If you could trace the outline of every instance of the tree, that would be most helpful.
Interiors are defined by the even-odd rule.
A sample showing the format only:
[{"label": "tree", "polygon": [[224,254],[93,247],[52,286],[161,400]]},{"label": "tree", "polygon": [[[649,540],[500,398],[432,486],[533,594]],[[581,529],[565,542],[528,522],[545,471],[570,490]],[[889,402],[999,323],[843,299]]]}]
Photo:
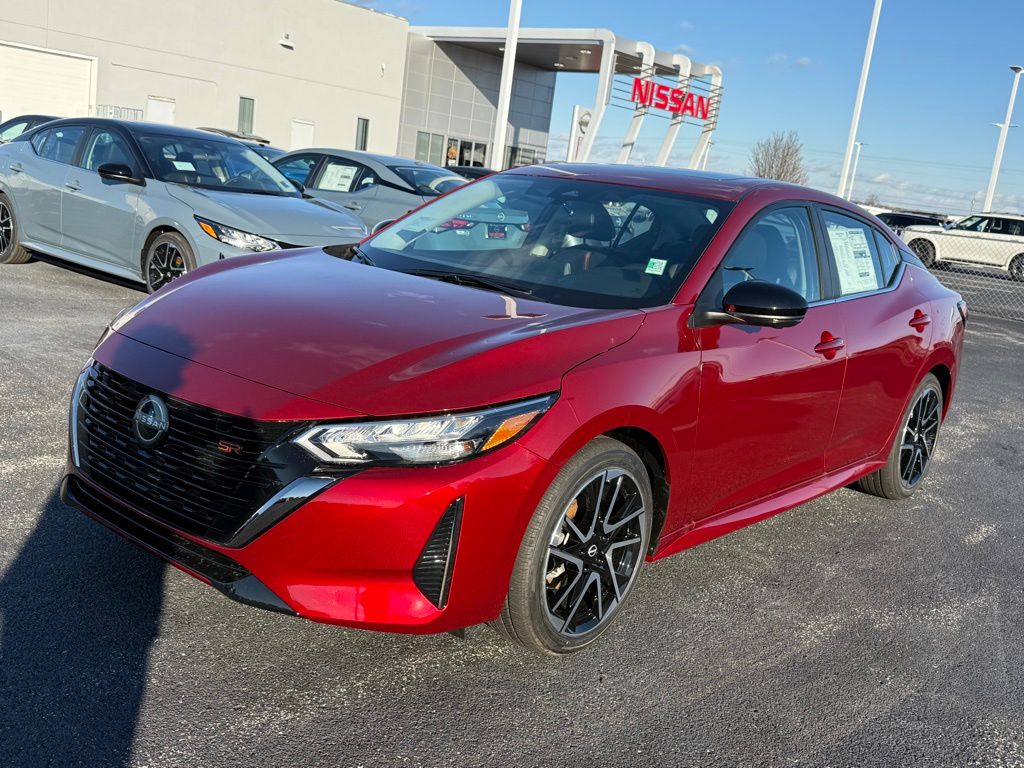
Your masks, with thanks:
[{"label": "tree", "polygon": [[798,184],[805,184],[808,179],[802,156],[802,145],[796,131],[776,132],[766,139],[756,142],[752,147],[749,158],[751,176],[766,178]]}]

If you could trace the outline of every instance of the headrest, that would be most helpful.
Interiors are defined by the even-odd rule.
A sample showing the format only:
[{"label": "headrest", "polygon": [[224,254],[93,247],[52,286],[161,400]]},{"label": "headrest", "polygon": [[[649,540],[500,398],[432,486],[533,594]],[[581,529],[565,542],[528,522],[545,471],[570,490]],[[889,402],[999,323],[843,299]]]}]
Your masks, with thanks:
[{"label": "headrest", "polygon": [[599,203],[587,201],[578,201],[565,204],[570,216],[567,228],[567,234],[586,240],[609,241],[615,237],[616,231],[613,221],[604,206]]}]

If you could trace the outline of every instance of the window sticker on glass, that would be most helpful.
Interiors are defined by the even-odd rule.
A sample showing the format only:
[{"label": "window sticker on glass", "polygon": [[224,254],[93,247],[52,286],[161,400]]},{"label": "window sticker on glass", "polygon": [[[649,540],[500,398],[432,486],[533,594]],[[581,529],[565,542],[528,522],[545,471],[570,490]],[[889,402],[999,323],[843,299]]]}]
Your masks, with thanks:
[{"label": "window sticker on glass", "polygon": [[331,164],[326,167],[316,188],[323,190],[346,192],[350,191],[357,169],[353,166],[338,164]]},{"label": "window sticker on glass", "polygon": [[667,260],[661,259],[651,258],[648,262],[645,272],[646,274],[657,275],[663,275],[667,264]]},{"label": "window sticker on glass", "polygon": [[863,229],[844,227],[830,223],[827,229],[829,238],[835,257],[843,295],[875,290],[879,284],[874,261]]},{"label": "window sticker on glass", "polygon": [[188,161],[183,161],[176,160],[172,161],[175,168],[180,171],[194,172],[196,169],[193,163]]}]

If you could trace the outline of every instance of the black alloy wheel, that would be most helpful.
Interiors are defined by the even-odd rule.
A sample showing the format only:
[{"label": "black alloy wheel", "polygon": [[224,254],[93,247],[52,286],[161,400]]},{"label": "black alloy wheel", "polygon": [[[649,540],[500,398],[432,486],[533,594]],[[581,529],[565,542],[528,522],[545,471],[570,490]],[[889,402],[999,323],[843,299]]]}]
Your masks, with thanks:
[{"label": "black alloy wheel", "polygon": [[904,424],[900,449],[899,467],[901,483],[905,489],[911,490],[918,485],[926,473],[935,448],[941,419],[941,394],[934,388],[929,387],[920,391]]},{"label": "black alloy wheel", "polygon": [[855,482],[854,487],[866,493],[894,500],[906,499],[916,491],[929,471],[935,451],[942,420],[944,397],[940,383],[934,374],[929,373],[919,383],[900,421],[885,466]]},{"label": "black alloy wheel", "polygon": [[30,253],[18,243],[18,227],[10,200],[0,193],[0,264],[20,264],[28,262],[32,258]]},{"label": "black alloy wheel", "polygon": [[639,562],[643,559],[648,515],[637,481],[626,469],[611,467],[601,471],[581,485],[571,502],[567,505],[548,545],[547,561],[542,577],[547,617],[554,631],[568,637],[584,635],[611,618],[631,586]]},{"label": "black alloy wheel", "polygon": [[524,535],[501,614],[491,625],[505,636],[542,655],[564,655],[584,649],[605,632],[619,614],[636,583],[649,550],[654,519],[654,501],[649,471],[632,447],[604,435],[586,445],[564,465],[542,497]]},{"label": "black alloy wheel", "polygon": [[182,236],[175,232],[166,232],[151,240],[145,254],[143,269],[147,289],[151,294],[196,267],[189,245]]}]

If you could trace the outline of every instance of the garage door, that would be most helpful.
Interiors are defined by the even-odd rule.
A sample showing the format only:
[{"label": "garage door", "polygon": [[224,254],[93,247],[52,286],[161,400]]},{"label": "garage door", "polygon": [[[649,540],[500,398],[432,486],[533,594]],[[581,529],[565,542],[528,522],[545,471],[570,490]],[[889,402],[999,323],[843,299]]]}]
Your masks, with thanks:
[{"label": "garage door", "polygon": [[13,44],[0,42],[0,111],[3,119],[31,113],[72,117],[89,115],[92,103],[95,59],[54,51],[22,47]]}]

